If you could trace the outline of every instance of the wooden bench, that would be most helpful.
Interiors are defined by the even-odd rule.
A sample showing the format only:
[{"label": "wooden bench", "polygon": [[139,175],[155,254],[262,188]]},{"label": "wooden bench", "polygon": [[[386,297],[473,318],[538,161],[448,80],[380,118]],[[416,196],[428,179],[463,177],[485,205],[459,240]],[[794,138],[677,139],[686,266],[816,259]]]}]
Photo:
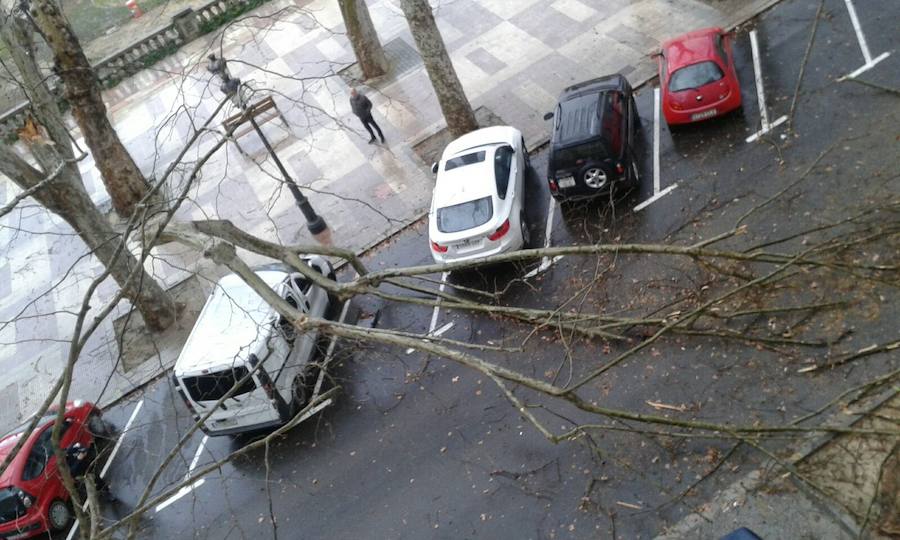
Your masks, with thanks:
[{"label": "wooden bench", "polygon": [[[251,117],[255,119],[259,125],[279,117],[289,132],[290,127],[286,119],[282,113],[278,108],[272,96],[268,96],[249,106],[248,110],[237,113],[225,119],[222,123],[225,133],[234,128],[230,138],[242,155],[247,156],[247,155],[237,141],[238,138],[255,130],[248,122]],[[249,124],[243,128],[238,128],[243,124]]]}]

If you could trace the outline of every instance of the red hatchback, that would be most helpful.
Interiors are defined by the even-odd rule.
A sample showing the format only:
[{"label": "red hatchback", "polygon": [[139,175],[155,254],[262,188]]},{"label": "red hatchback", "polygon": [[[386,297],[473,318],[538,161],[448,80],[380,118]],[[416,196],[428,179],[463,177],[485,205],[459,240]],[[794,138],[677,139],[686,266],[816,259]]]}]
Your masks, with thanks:
[{"label": "red hatchback", "polygon": [[[51,433],[58,412],[48,411],[0,477],[0,539],[25,538],[37,535],[49,530],[57,531],[65,528],[73,518],[68,502],[70,497],[63,485],[57,467],[51,444]],[[103,421],[100,410],[90,403],[78,400],[66,404],[64,425],[60,441],[62,447],[67,449],[78,443],[84,448],[93,449],[95,435],[109,435],[108,425]],[[4,461],[21,438],[27,425],[23,425],[0,438],[0,464]]]},{"label": "red hatchback", "polygon": [[707,28],[689,33],[665,42],[658,57],[660,84],[662,91],[662,110],[668,124],[684,124],[703,120],[722,115],[739,108],[741,104],[740,87],[734,65],[731,43],[731,36],[720,28]]}]

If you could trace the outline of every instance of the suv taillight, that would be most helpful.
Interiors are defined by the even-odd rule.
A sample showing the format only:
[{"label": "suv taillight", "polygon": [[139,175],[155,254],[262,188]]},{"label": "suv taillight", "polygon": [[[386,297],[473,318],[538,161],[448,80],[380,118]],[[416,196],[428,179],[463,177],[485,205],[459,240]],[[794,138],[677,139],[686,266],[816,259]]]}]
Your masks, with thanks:
[{"label": "suv taillight", "polygon": [[431,246],[433,250],[439,253],[444,253],[448,251],[448,247],[446,246],[441,245],[433,241],[432,240],[431,245]]},{"label": "suv taillight", "polygon": [[488,236],[488,240],[495,241],[501,238],[508,232],[510,228],[510,223],[508,218],[495,232]]},{"label": "suv taillight", "polygon": [[624,173],[625,169],[623,165],[621,163],[617,163],[615,169],[618,175]]},{"label": "suv taillight", "polygon": [[558,190],[558,186],[554,178],[549,178],[548,181],[549,188],[551,192],[557,192]]}]

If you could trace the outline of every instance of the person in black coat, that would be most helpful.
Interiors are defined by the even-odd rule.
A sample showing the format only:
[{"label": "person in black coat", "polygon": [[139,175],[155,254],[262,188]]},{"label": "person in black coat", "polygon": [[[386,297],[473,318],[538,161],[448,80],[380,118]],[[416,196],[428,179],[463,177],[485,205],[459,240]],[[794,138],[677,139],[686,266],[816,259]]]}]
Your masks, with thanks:
[{"label": "person in black coat", "polygon": [[375,143],[376,139],[372,127],[376,130],[383,144],[385,139],[381,129],[373,118],[371,113],[372,105],[371,101],[365,96],[360,93],[353,87],[350,92],[350,102],[353,113],[360,119],[370,135],[369,144]]}]

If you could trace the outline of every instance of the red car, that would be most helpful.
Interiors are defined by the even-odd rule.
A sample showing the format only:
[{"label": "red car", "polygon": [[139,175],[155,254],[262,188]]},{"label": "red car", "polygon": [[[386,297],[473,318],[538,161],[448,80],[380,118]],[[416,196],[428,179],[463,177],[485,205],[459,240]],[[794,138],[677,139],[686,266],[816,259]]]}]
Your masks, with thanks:
[{"label": "red car", "polygon": [[[57,411],[48,411],[0,477],[0,539],[27,538],[49,531],[63,530],[72,520],[72,512],[69,506],[69,494],[64,488],[57,467],[51,444],[51,432],[57,415]],[[64,426],[60,441],[63,448],[68,449],[77,443],[86,449],[94,450],[95,436],[108,436],[110,432],[109,425],[102,418],[100,410],[91,403],[78,400],[66,404]],[[0,464],[4,461],[21,438],[28,423],[0,437]]]},{"label": "red car", "polygon": [[662,110],[668,124],[682,124],[700,121],[722,115],[741,107],[741,96],[740,87],[734,65],[731,42],[732,36],[719,28],[707,28],[689,33],[665,42],[658,57],[660,85],[662,89]]}]

